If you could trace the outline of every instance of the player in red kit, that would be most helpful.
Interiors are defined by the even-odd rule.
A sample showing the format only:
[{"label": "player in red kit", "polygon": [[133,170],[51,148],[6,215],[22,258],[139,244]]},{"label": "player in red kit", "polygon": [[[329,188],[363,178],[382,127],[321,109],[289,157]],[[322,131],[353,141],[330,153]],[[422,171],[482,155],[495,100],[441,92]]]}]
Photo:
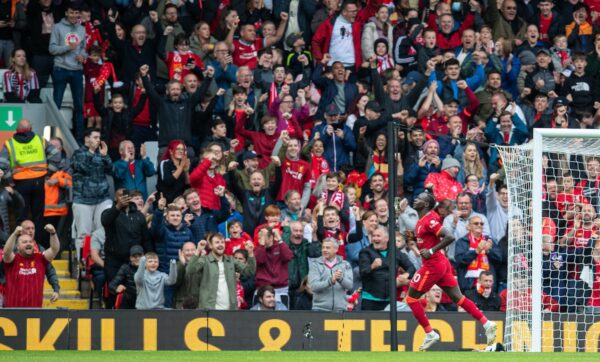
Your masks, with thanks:
[{"label": "player in red kit", "polygon": [[454,276],[452,266],[442,250],[456,240],[451,233],[443,228],[443,219],[453,211],[453,202],[449,200],[444,200],[437,204],[432,194],[428,192],[423,192],[415,199],[414,208],[419,212],[420,220],[416,223],[415,235],[417,239],[417,243],[423,262],[422,266],[414,275],[409,286],[408,294],[406,301],[415,317],[426,333],[426,337],[419,350],[424,351],[440,340],[440,335],[433,330],[425,313],[423,306],[418,300],[435,285],[440,286],[455,303],[482,323],[485,330],[488,346],[494,345],[496,338],[496,324],[488,320],[472,301],[463,296],[458,286],[458,282]]}]

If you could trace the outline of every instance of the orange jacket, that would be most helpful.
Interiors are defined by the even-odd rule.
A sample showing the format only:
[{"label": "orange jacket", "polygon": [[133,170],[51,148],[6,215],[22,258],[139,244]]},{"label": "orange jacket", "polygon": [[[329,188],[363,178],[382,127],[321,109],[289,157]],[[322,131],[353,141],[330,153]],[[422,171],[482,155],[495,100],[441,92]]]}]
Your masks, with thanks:
[{"label": "orange jacket", "polygon": [[[73,184],[71,175],[64,171],[58,171],[46,180],[45,187],[45,202],[44,217],[57,216],[64,216],[68,214],[68,208],[66,203],[68,194]],[[47,182],[55,179],[57,184],[51,185]]]}]

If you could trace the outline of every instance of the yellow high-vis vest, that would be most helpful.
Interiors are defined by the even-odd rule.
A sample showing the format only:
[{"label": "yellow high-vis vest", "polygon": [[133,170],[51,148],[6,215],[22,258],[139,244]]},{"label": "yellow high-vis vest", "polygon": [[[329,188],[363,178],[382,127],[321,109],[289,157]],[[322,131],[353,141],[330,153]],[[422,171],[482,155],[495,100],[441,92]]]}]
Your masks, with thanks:
[{"label": "yellow high-vis vest", "polygon": [[22,143],[16,142],[13,137],[6,141],[5,146],[9,152],[10,160],[10,166],[13,171],[13,180],[23,180],[41,177],[46,175],[48,169],[45,148],[45,142],[40,136],[36,135],[27,143]]}]

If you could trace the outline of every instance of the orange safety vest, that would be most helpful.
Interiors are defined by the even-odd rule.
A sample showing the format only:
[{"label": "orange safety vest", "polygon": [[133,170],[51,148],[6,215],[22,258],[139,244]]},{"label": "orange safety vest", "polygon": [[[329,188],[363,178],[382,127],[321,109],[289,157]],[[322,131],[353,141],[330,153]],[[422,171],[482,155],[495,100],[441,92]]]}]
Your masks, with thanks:
[{"label": "orange safety vest", "polygon": [[36,134],[27,144],[16,142],[13,137],[6,141],[5,146],[9,152],[10,162],[10,166],[13,171],[13,180],[26,180],[41,177],[47,174],[48,165],[47,164],[45,148],[46,144],[44,140]]},{"label": "orange safety vest", "polygon": [[67,194],[72,187],[72,179],[71,175],[64,171],[57,171],[47,180],[59,180],[55,185],[49,185],[47,182],[44,186],[45,190],[45,202],[44,217],[59,216],[66,216],[69,210],[66,203],[67,199]]}]

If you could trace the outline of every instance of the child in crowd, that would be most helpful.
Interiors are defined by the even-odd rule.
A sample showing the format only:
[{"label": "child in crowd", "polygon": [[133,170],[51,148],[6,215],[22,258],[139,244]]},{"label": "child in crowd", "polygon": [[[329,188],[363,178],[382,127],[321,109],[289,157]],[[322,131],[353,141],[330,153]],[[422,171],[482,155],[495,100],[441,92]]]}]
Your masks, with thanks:
[{"label": "child in crowd", "polygon": [[252,238],[244,231],[243,233],[242,224],[239,220],[234,220],[227,225],[227,230],[229,237],[225,240],[226,244],[225,249],[225,255],[233,255],[237,250],[244,249],[247,242],[252,242]]},{"label": "child in crowd", "polygon": [[160,309],[164,309],[165,305],[164,290],[165,286],[171,286],[175,284],[177,279],[177,275],[176,260],[170,260],[169,274],[158,271],[159,263],[159,259],[157,254],[153,252],[149,252],[141,258],[139,266],[134,276],[138,296],[135,305],[138,310]]},{"label": "child in crowd", "polygon": [[[167,65],[169,72],[169,78],[183,81],[184,77],[192,71],[196,66],[203,70],[204,70],[204,65],[201,58],[190,50],[190,42],[188,38],[185,34],[180,34],[175,37],[174,44],[175,50],[167,53],[164,60]],[[164,44],[162,48],[159,45],[159,49],[164,49]],[[161,37],[161,39],[166,39],[166,37]]]},{"label": "child in crowd", "polygon": [[317,215],[317,240],[323,240],[326,238],[333,238],[337,240],[339,245],[337,255],[341,256],[344,260],[346,259],[345,242],[347,238],[347,233],[341,224],[338,209],[333,206],[325,206],[325,202],[321,200],[317,206],[318,210]]},{"label": "child in crowd", "polygon": [[135,309],[136,307],[137,291],[136,284],[134,280],[134,275],[140,264],[140,259],[143,254],[143,248],[138,245],[133,245],[130,250],[130,262],[121,266],[115,278],[109,283],[109,290],[111,293],[118,294],[122,293],[122,297],[120,305],[114,307],[117,309]]},{"label": "child in crowd", "polygon": [[[102,119],[94,107],[94,86],[96,83],[96,78],[98,75],[102,66],[102,49],[98,46],[92,46],[89,51],[89,54],[86,62],[84,65],[85,87],[84,94],[84,116],[87,120],[87,127],[102,128]],[[104,102],[104,89],[99,89],[98,94],[99,101],[102,105]]]}]

